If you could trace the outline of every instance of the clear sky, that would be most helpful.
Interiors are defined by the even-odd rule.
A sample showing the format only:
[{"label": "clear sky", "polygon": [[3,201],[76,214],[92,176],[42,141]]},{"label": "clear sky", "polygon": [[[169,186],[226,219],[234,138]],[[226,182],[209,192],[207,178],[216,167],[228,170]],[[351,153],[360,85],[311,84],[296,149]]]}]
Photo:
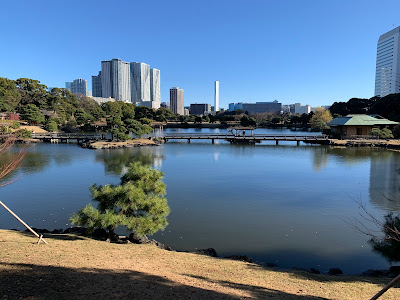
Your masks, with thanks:
[{"label": "clear sky", "polygon": [[346,101],[352,97],[372,97],[374,92],[376,44],[380,35],[400,25],[400,0],[271,0],[187,1],[164,0],[142,1],[124,1],[78,0],[61,1],[3,0],[0,6],[0,77],[15,79],[22,77],[37,79],[50,87],[64,87],[66,82],[78,78],[88,79],[88,89],[91,90],[91,75],[97,75],[101,67],[101,61],[117,58],[130,62],[144,62],[161,71],[161,101],[169,101],[169,88],[176,86],[184,89],[185,105],[192,103],[213,103],[214,81],[220,80],[220,105],[226,108],[230,102],[278,101],[284,104],[299,102],[313,106],[328,105],[336,101]]}]

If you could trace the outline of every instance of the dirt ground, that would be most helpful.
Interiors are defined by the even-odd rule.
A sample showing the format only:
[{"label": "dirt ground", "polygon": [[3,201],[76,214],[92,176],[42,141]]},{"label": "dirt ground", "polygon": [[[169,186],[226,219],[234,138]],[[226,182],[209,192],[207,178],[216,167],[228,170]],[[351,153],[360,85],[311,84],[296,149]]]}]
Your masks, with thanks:
[{"label": "dirt ground", "polygon": [[[383,287],[390,279],[318,275],[297,271],[286,271],[264,268],[254,264],[187,253],[162,250],[153,245],[113,244],[72,235],[50,235],[44,236],[50,245],[36,244],[37,238],[30,234],[13,231],[0,230],[0,293],[2,299],[219,299],[369,299]],[[400,299],[400,288],[392,288],[380,299]]]},{"label": "dirt ground", "polygon": [[114,148],[127,147],[137,145],[155,145],[155,141],[143,138],[142,138],[140,139],[128,140],[124,142],[105,142],[101,141],[92,143],[90,144],[91,148],[100,149]]}]

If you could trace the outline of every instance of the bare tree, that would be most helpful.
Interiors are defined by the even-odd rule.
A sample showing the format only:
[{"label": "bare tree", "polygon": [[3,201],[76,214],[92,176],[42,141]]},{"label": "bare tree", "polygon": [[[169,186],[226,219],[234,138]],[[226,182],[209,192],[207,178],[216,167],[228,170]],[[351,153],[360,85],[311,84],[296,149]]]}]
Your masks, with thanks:
[{"label": "bare tree", "polygon": [[[374,251],[378,252],[388,259],[397,261],[400,260],[400,255],[396,251],[400,246],[400,215],[392,213],[387,214],[384,218],[378,217],[368,210],[365,203],[357,199],[353,199],[359,206],[360,219],[345,221],[352,228],[370,237],[370,244],[372,244]],[[400,274],[399,274],[370,300],[376,300],[395,284],[400,281]],[[395,200],[387,198],[390,202]],[[382,237],[382,231],[384,234]]]}]

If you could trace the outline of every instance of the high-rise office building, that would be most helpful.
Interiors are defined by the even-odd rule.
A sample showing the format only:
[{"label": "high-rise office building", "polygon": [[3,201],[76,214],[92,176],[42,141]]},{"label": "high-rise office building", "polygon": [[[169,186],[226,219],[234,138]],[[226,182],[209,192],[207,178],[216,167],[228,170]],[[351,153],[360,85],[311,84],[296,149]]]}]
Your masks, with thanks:
[{"label": "high-rise office building", "polygon": [[130,63],[131,71],[130,70],[131,78],[131,103],[137,103],[146,102],[150,101],[150,65],[143,63],[134,62]]},{"label": "high-rise office building", "polygon": [[215,96],[214,107],[214,111],[217,112],[219,111],[219,81],[215,81]]},{"label": "high-rise office building", "polygon": [[153,68],[151,68],[150,71],[150,99],[152,102],[161,103],[160,88],[160,70]]},{"label": "high-rise office building", "polygon": [[112,98],[118,101],[130,102],[139,105],[159,109],[161,101],[160,92],[160,70],[156,69],[150,69],[149,64],[134,62],[131,63],[122,61],[121,59],[113,59],[109,61],[102,61],[101,66],[101,71],[98,76],[92,76],[92,92],[94,97]]},{"label": "high-rise office building", "polygon": [[71,93],[75,94],[76,95],[82,95],[86,96],[87,94],[87,81],[84,79],[76,79],[72,81],[74,82],[66,82],[66,88],[71,91]]},{"label": "high-rise office building", "polygon": [[174,114],[184,115],[184,93],[183,89],[179,89],[178,87],[174,87],[170,89],[170,105],[172,112],[176,113]]},{"label": "high-rise office building", "polygon": [[118,101],[131,102],[131,83],[130,68],[130,64],[119,59],[113,59],[110,61],[102,61],[101,79],[102,91],[102,97],[106,98],[111,97]]},{"label": "high-rise office building", "polygon": [[98,76],[92,76],[92,96],[95,97],[102,97],[102,92],[101,75],[101,71],[100,71]]},{"label": "high-rise office building", "polygon": [[382,97],[394,93],[400,93],[400,26],[380,36],[377,46],[376,71],[375,88],[375,96],[379,96]]}]

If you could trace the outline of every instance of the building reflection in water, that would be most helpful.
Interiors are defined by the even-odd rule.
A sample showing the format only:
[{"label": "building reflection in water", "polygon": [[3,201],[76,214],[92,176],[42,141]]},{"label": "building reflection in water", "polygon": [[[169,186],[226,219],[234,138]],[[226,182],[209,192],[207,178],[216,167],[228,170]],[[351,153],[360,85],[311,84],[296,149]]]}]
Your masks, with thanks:
[{"label": "building reflection in water", "polygon": [[388,212],[400,212],[400,157],[399,153],[386,151],[385,155],[371,155],[370,174],[370,188],[369,186],[370,200],[371,204]]}]

